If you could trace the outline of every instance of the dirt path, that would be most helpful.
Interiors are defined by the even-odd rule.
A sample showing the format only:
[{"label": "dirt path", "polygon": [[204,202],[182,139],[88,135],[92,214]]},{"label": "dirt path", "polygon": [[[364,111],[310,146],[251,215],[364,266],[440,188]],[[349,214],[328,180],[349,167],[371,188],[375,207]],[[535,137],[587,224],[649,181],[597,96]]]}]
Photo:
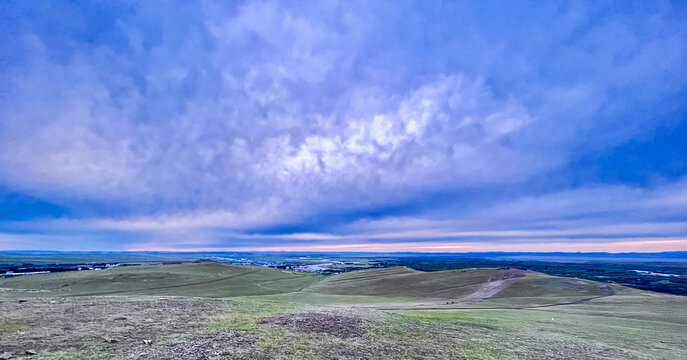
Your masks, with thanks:
[{"label": "dirt path", "polygon": [[470,303],[495,296],[495,295],[509,287],[512,284],[526,277],[528,273],[524,270],[516,269],[502,269],[497,272],[495,280],[490,279],[490,281],[482,285],[479,289],[472,293],[462,297],[454,301],[450,303]]},{"label": "dirt path", "polygon": [[411,306],[402,306],[396,307],[392,304],[384,304],[387,305],[392,305],[388,307],[377,307],[378,310],[421,310],[444,311],[454,311],[477,310],[519,310],[543,308],[582,304],[592,300],[604,298],[617,295],[617,290],[611,285],[603,285],[603,287],[607,292],[606,294],[567,302],[562,302],[551,304],[516,307],[457,307],[449,305],[439,306],[432,306],[428,303],[416,303]]},{"label": "dirt path", "polygon": [[568,305],[572,305],[585,303],[592,300],[597,299],[613,296],[617,294],[617,290],[611,285],[603,285],[603,287],[607,292],[606,294],[593,297],[585,298],[572,301],[568,302],[561,302],[553,304],[536,306],[534,306],[540,308],[545,307],[559,306]]},{"label": "dirt path", "polygon": [[445,309],[458,309],[453,304],[467,304],[492,297],[506,289],[514,283],[525,278],[528,274],[526,270],[508,268],[506,269],[500,269],[495,275],[473,292],[453,300],[444,300],[440,303],[436,301],[428,302],[410,302],[382,303],[358,305],[355,307],[361,307],[374,308],[382,310],[418,310],[422,309],[426,310]]},{"label": "dirt path", "polygon": [[[279,289],[272,288],[264,285],[262,284],[271,284],[290,281],[292,279],[286,279],[272,280],[268,281],[264,281],[261,283],[256,283],[257,287],[259,287],[268,290],[286,294],[287,293],[301,292],[302,290],[311,284],[307,284],[302,286],[298,289],[293,291],[284,292],[283,290]],[[302,278],[304,276],[298,276]]]}]

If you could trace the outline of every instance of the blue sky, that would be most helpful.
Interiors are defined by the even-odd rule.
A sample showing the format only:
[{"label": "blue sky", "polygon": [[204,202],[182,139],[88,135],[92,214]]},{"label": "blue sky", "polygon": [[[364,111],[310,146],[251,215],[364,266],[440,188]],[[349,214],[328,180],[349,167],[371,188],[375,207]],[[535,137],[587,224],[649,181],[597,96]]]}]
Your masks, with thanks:
[{"label": "blue sky", "polygon": [[105,250],[185,250],[440,251],[687,251],[687,3],[676,1],[475,2],[459,1],[221,1],[150,1],[11,1],[0,4],[0,207],[0,249]]}]

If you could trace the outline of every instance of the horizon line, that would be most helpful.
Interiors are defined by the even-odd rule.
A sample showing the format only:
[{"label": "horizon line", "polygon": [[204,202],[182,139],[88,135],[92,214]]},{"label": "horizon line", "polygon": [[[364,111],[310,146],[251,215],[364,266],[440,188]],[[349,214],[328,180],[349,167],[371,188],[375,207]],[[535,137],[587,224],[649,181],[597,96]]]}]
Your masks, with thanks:
[{"label": "horizon line", "polygon": [[45,253],[162,253],[179,254],[188,253],[192,254],[207,253],[303,253],[326,254],[336,253],[355,254],[422,254],[426,255],[435,254],[445,255],[460,254],[611,254],[615,255],[624,254],[664,254],[687,253],[687,250],[677,250],[646,252],[638,251],[620,251],[616,252],[608,251],[476,251],[454,252],[405,251],[326,251],[304,250],[250,250],[246,249],[236,250],[186,250],[182,249],[174,250],[158,250],[138,249],[116,250],[36,250],[38,249],[25,250],[3,249],[0,253],[7,253],[11,252],[18,253],[40,252]]}]

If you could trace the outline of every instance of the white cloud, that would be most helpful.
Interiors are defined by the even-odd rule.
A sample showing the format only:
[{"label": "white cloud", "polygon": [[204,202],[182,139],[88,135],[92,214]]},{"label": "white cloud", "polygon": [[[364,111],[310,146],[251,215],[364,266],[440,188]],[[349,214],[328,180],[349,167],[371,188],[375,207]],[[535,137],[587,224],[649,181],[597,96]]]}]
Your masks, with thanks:
[{"label": "white cloud", "polygon": [[[73,208],[90,204],[91,225],[110,230],[151,230],[219,227],[239,230],[283,225],[330,213],[353,213],[413,202],[421,205],[426,194],[494,190],[513,185],[528,187],[527,182],[559,170],[590,149],[609,148],[661,124],[659,120],[634,115],[635,105],[650,108],[660,117],[664,98],[677,95],[685,86],[684,18],[665,17],[676,11],[648,6],[640,16],[611,10],[600,26],[586,22],[598,9],[581,3],[565,11],[547,8],[531,12],[528,27],[499,11],[470,4],[442,4],[442,12],[427,11],[423,3],[355,2],[308,4],[273,1],[240,3],[139,4],[126,11],[113,13],[114,26],[88,42],[78,34],[55,33],[31,26],[19,30],[16,53],[27,53],[2,72],[8,80],[0,89],[4,97],[0,111],[0,185],[15,191]],[[627,186],[607,186],[581,184],[577,190],[562,188],[512,201],[511,195],[462,210],[443,203],[438,207],[457,211],[445,214],[423,208],[426,221],[442,223],[449,217],[453,224],[446,228],[411,228],[406,231],[436,231],[446,237],[470,221],[493,228],[468,231],[498,231],[498,220],[533,222],[617,211],[676,213],[682,208],[682,187],[661,193]],[[656,219],[645,214],[638,222]]]}]

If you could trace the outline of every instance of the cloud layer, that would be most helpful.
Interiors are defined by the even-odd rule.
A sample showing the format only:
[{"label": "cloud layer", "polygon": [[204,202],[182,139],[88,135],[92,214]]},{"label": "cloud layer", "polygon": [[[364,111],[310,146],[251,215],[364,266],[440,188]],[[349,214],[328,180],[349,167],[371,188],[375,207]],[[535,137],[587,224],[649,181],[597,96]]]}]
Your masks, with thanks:
[{"label": "cloud layer", "polygon": [[311,247],[437,241],[456,247],[462,241],[495,248],[509,243],[588,245],[606,237],[676,239],[685,248],[687,148],[662,145],[687,143],[684,99],[687,94],[687,9],[682,3],[628,4],[568,3],[355,2],[298,3],[271,1],[174,3],[149,1],[142,3],[17,3],[2,5],[0,68],[0,198],[0,248],[142,249]]}]

